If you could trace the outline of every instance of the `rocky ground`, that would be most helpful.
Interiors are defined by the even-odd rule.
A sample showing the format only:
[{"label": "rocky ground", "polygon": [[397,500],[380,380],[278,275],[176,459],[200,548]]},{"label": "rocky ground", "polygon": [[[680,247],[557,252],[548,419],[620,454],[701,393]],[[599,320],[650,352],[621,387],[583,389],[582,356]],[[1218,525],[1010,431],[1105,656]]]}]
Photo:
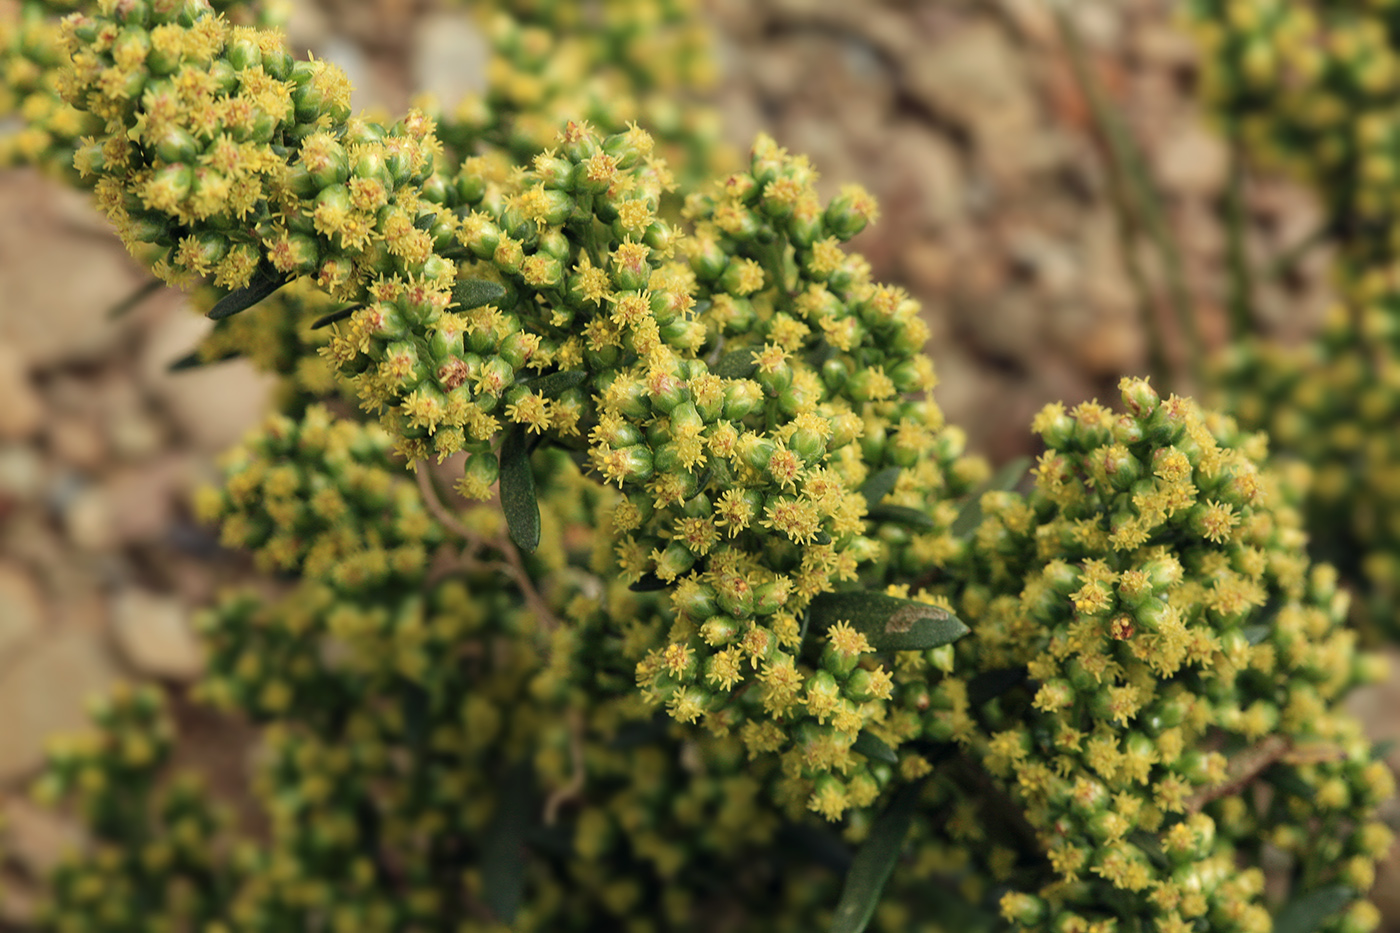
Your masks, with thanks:
[{"label": "rocky ground", "polygon": [[[1189,351],[1172,324],[1162,251],[1120,224],[1102,135],[1043,0],[915,0],[854,4],[837,0],[709,0],[725,79],[717,98],[731,139],[743,146],[761,129],[812,157],[828,187],[859,180],[881,197],[885,216],[858,243],[882,278],[903,282],[923,302],[933,328],[942,402],[951,421],[968,426],[974,445],[1000,460],[1026,447],[1029,418],[1046,400],[1108,397],[1120,373],[1143,371],[1148,362],[1145,319],[1160,319],[1179,363]],[[192,348],[206,324],[171,293],[155,296],[115,323],[106,312],[145,280],[81,198],[27,172],[0,173],[0,712],[0,812],[9,827],[0,879],[0,929],[23,929],[34,905],[32,882],[75,835],[72,827],[26,803],[22,787],[39,764],[46,735],[82,727],[84,698],[119,679],[156,679],[178,689],[198,675],[201,660],[189,616],[217,590],[246,576],[246,566],[190,520],[187,497],[263,408],[267,385],[240,362],[172,375],[165,366]],[[1088,66],[1137,140],[1182,258],[1184,280],[1209,344],[1222,341],[1226,283],[1221,203],[1230,175],[1230,154],[1194,104],[1194,48],[1171,24],[1169,0],[1078,0],[1072,7]],[[449,98],[480,83],[480,41],[458,17],[418,0],[325,1],[298,5],[292,42],[348,67],[363,105],[403,106],[410,86],[431,86]],[[1316,229],[1318,213],[1305,193],[1275,179],[1251,178],[1245,188],[1251,262],[1259,269]],[[1266,329],[1302,334],[1328,301],[1324,252],[1315,250],[1290,274],[1260,288],[1257,315]],[[1396,735],[1400,688],[1393,684],[1356,704],[1380,736]],[[226,728],[206,718],[189,720],[204,760],[222,747],[221,771],[231,775]],[[1400,870],[1379,882],[1388,915],[1400,930]]]}]

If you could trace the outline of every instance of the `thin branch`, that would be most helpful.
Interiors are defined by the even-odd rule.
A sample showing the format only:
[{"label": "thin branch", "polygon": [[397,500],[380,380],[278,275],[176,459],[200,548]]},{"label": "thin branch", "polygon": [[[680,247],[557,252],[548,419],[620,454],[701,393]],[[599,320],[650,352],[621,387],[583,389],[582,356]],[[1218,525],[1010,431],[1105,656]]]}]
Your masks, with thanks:
[{"label": "thin branch", "polygon": [[1265,770],[1285,757],[1292,748],[1291,741],[1283,736],[1274,735],[1265,739],[1252,748],[1233,758],[1230,763],[1226,780],[1218,785],[1201,789],[1186,802],[1186,810],[1189,814],[1199,812],[1211,802],[1237,793],[1257,778]]},{"label": "thin branch", "polygon": [[560,808],[564,805],[580,798],[586,783],[586,764],[584,754],[584,724],[580,711],[571,708],[568,712],[569,724],[569,739],[572,768],[573,773],[569,781],[554,791],[546,801],[543,818],[545,826],[552,826],[556,824]]},{"label": "thin branch", "polygon": [[[1063,6],[1056,4],[1055,11],[1057,26],[1068,53],[1071,68],[1106,150],[1110,173],[1116,180],[1114,198],[1120,216],[1139,218],[1147,237],[1161,255],[1167,295],[1187,346],[1188,365],[1193,379],[1198,387],[1203,384],[1203,353],[1199,326],[1186,282],[1182,257],[1169,228],[1142,155],[1116,111],[1110,106],[1088,66],[1088,55],[1078,31]],[[1153,321],[1149,320],[1153,343],[1160,341],[1161,335]]]},{"label": "thin branch", "polygon": [[476,560],[474,552],[489,550],[500,551],[506,562],[481,562],[479,565],[500,570],[512,578],[529,606],[536,615],[543,633],[551,633],[561,624],[535,585],[525,566],[519,551],[509,539],[502,535],[491,537],[484,536],[466,527],[443,503],[426,464],[421,462],[413,470],[426,507],[443,527],[468,543],[468,549],[462,554],[465,561]]}]

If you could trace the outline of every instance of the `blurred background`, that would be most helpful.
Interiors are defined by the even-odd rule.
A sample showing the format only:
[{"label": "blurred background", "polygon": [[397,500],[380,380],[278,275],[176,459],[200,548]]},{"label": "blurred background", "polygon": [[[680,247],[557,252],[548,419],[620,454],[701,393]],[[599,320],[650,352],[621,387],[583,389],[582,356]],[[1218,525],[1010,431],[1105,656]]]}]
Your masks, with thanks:
[{"label": "blurred background", "polygon": [[[1083,52],[1070,56],[1045,0],[706,0],[720,63],[715,98],[726,138],[740,151],[762,130],[813,159],[826,196],[848,181],[860,181],[880,198],[883,218],[856,242],[880,279],[901,283],[922,302],[934,335],[930,345],[942,382],[937,394],[950,422],[967,427],[972,447],[1000,462],[1025,450],[1031,416],[1047,401],[1113,397],[1119,375],[1147,371],[1150,324],[1165,333],[1168,362],[1187,363],[1171,310],[1174,295],[1187,295],[1209,347],[1224,340],[1228,281],[1224,201],[1232,170],[1230,152],[1196,104],[1196,50],[1174,23],[1171,0],[1076,0],[1070,12]],[[269,384],[238,360],[178,374],[167,367],[194,347],[208,324],[171,292],[155,293],[116,322],[107,313],[147,279],[80,195],[26,170],[0,171],[0,820],[0,930],[26,930],[40,877],[75,836],[74,827],[26,802],[25,785],[40,764],[47,735],[83,727],[84,698],[120,680],[160,680],[178,693],[198,675],[202,661],[190,616],[222,586],[255,579],[248,564],[191,520],[189,496],[214,470],[215,458],[258,419]],[[401,111],[415,90],[427,88],[448,102],[483,86],[485,45],[461,11],[432,0],[295,0],[291,45],[341,64],[356,85],[356,106]],[[1242,186],[1247,245],[1254,268],[1274,267],[1321,224],[1311,195],[1283,179],[1250,175]],[[1325,248],[1310,249],[1257,284],[1255,313],[1267,330],[1301,339],[1317,324],[1330,301]],[[1129,235],[1109,125],[1075,75],[1079,64],[1134,143],[1179,260],[1178,273],[1150,237]],[[181,704],[185,756],[236,792],[249,745],[240,727]],[[1400,680],[1357,696],[1353,705],[1378,739],[1400,735]],[[1391,930],[1400,930],[1400,866],[1393,857],[1375,892]]]}]

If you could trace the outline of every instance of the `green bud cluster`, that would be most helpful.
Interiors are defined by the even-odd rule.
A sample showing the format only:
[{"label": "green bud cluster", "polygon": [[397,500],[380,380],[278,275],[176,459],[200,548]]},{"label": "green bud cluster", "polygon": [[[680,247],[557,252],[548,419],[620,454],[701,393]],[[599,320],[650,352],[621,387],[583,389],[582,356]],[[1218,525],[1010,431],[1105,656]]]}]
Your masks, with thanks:
[{"label": "green bud cluster", "polygon": [[1395,293],[1393,263],[1400,240],[1395,193],[1397,124],[1391,103],[1400,75],[1400,37],[1395,3],[1281,3],[1270,0],[1209,0],[1191,5],[1189,22],[1203,50],[1203,85],[1208,103],[1238,135],[1250,157],[1266,167],[1283,169],[1309,183],[1323,199],[1326,237],[1340,249],[1336,275],[1345,305],[1334,310],[1321,335],[1308,346],[1285,348],[1257,338],[1234,344],[1215,365],[1216,399],[1250,429],[1267,428],[1281,452],[1309,464],[1317,475],[1307,508],[1315,555],[1333,562],[1362,593],[1366,623],[1395,634],[1395,582],[1400,565],[1400,488],[1395,485],[1400,449],[1391,439],[1400,404],[1392,361],[1400,344],[1392,321]]},{"label": "green bud cluster", "polygon": [[199,777],[188,773],[167,777],[175,731],[161,694],[154,687],[121,688],[92,707],[93,731],[55,741],[49,746],[47,771],[35,788],[36,797],[49,804],[68,800],[83,813],[91,838],[86,850],[66,852],[51,876],[47,902],[40,911],[43,928],[62,933],[133,933],[140,930],[215,929],[224,919],[220,879],[230,868],[227,855],[216,843],[232,825],[231,813],[214,802]]},{"label": "green bud cluster", "polygon": [[[1376,677],[1377,664],[1356,654],[1356,633],[1344,625],[1348,600],[1333,569],[1303,557],[1296,478],[1268,469],[1262,435],[1241,433],[1232,420],[1175,397],[1162,401],[1145,381],[1124,379],[1122,416],[1094,403],[1044,408],[1032,426],[1046,443],[1030,496],[985,495],[973,567],[958,606],[975,633],[956,646],[960,671],[994,671],[1023,666],[1030,679],[990,700],[976,701],[962,677],[947,677],[932,694],[928,736],[957,746],[1023,813],[1022,833],[1035,847],[1001,863],[999,876],[1013,885],[1000,903],[1006,920],[1025,930],[1110,929],[1113,922],[1150,921],[1154,930],[1182,933],[1203,919],[1212,930],[1264,932],[1272,928],[1260,869],[1238,873],[1239,861],[1256,866],[1266,845],[1283,851],[1294,863],[1292,898],[1335,884],[1364,892],[1391,835],[1376,819],[1376,806],[1393,792],[1393,776],[1339,702],[1353,686]],[[1275,790],[1267,807],[1248,790],[1260,771]],[[1375,909],[1358,902],[1344,917],[1374,919]],[[1018,597],[1008,599],[1005,580],[1022,582]]]},{"label": "green bud cluster", "polygon": [[716,113],[695,99],[715,81],[710,35],[701,22],[695,0],[669,0],[665,2],[614,0],[587,11],[575,3],[471,3],[492,50],[484,93],[445,103],[425,97],[414,102],[438,120],[440,138],[455,152],[470,157],[485,143],[520,163],[553,146],[558,127],[571,119],[588,121],[605,135],[623,131],[632,122],[641,122],[655,134],[666,158],[687,173],[687,182],[710,177],[724,159],[718,148],[720,129]]},{"label": "green bud cluster", "polygon": [[1285,0],[1192,0],[1185,18],[1203,51],[1202,85],[1206,101],[1244,140],[1253,158],[1308,182],[1323,198],[1327,217],[1350,260],[1360,265],[1393,259],[1400,244],[1400,205],[1394,193],[1400,170],[1396,149],[1397,129],[1391,101],[1400,84],[1400,62],[1396,10],[1394,2],[1289,2]]},{"label": "green bud cluster", "polygon": [[[1312,466],[1314,475],[1307,506],[1313,553],[1334,561],[1348,579],[1360,583],[1366,622],[1393,638],[1397,633],[1394,608],[1400,571],[1400,449],[1392,429],[1400,406],[1400,374],[1391,355],[1363,350],[1362,343],[1375,347],[1394,345],[1388,287],[1369,300],[1357,296],[1352,299],[1364,315],[1358,323],[1340,307],[1334,311],[1318,343],[1292,348],[1255,341],[1233,349],[1217,363],[1218,392],[1245,425],[1269,431],[1281,450]],[[1357,339],[1357,326],[1368,337]]]},{"label": "green bud cluster", "polygon": [[394,582],[415,585],[423,580],[432,550],[441,540],[441,528],[428,516],[419,492],[390,465],[391,440],[379,427],[334,419],[323,406],[311,406],[299,422],[277,414],[222,458],[227,477],[222,489],[205,489],[197,506],[203,520],[220,523],[224,546],[252,550],[259,567],[326,581],[343,591],[353,592]]}]

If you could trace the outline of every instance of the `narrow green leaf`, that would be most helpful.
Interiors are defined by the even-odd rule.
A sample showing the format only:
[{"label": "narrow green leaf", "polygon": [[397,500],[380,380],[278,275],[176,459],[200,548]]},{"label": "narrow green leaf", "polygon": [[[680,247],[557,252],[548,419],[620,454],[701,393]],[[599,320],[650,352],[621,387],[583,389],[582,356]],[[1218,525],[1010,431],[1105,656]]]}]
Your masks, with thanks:
[{"label": "narrow green leaf", "polygon": [[1311,801],[1315,795],[1315,790],[1301,775],[1294,767],[1280,763],[1275,763],[1264,770],[1260,775],[1262,779],[1281,791],[1303,799]]},{"label": "narrow green leaf", "polygon": [[714,374],[725,378],[740,379],[751,377],[758,367],[754,359],[754,348],[744,348],[724,354],[720,357],[711,371]]},{"label": "narrow green leaf", "polygon": [[1273,933],[1312,933],[1321,928],[1325,921],[1356,899],[1357,891],[1345,885],[1334,885],[1319,889],[1294,899],[1282,908],[1274,921]]},{"label": "narrow green leaf", "polygon": [[883,469],[870,476],[860,490],[860,494],[865,498],[869,507],[873,507],[894,489],[902,468],[895,466]]},{"label": "narrow green leaf", "polygon": [[872,917],[897,860],[912,821],[921,784],[903,786],[872,827],[869,834],[857,853],[846,876],[844,888],[831,925],[831,933],[862,933]]},{"label": "narrow green leaf", "polygon": [[235,350],[228,351],[217,357],[210,359],[205,358],[200,350],[196,349],[173,361],[167,366],[167,370],[172,373],[191,370],[239,358],[242,354]]},{"label": "narrow green leaf", "polygon": [[487,832],[481,862],[482,898],[496,919],[508,925],[514,920],[524,893],[527,864],[526,839],[531,827],[532,802],[530,769],[522,764],[509,769],[500,787],[500,795],[496,811]]},{"label": "narrow green leaf", "polygon": [[1020,483],[1030,465],[1030,457],[1020,457],[1008,462],[987,481],[969,494],[953,524],[951,530],[953,535],[960,538],[968,536],[975,531],[982,521],[982,513],[980,501],[983,494],[990,491],[1010,491]]},{"label": "narrow green leaf", "polygon": [[486,280],[464,279],[456,282],[453,288],[454,311],[463,312],[498,302],[508,294],[506,288],[500,283]]},{"label": "narrow green leaf", "polygon": [[1388,757],[1400,742],[1393,738],[1379,741],[1374,744],[1372,748],[1372,754],[1373,760],[1383,760]]},{"label": "narrow green leaf", "polygon": [[1244,627],[1242,633],[1250,646],[1257,645],[1264,641],[1268,636],[1271,630],[1270,625],[1259,624]]},{"label": "narrow green leaf", "polygon": [[539,395],[546,397],[555,397],[570,389],[583,384],[589,376],[586,371],[571,370],[552,373],[532,378],[524,383],[529,389]]},{"label": "narrow green leaf", "polygon": [[540,542],[540,515],[533,474],[528,455],[525,426],[518,423],[505,432],[500,453],[499,490],[509,535],[517,546],[527,552],[533,552]]},{"label": "narrow green leaf", "polygon": [[365,307],[365,304],[355,304],[329,313],[317,319],[311,326],[310,330],[319,330],[345,319],[349,317],[356,311]]},{"label": "narrow green leaf", "polygon": [[142,285],[109,309],[106,315],[107,320],[115,320],[120,319],[140,305],[144,300],[165,287],[165,283],[159,279],[151,279]]},{"label": "narrow green leaf", "polygon": [[873,592],[822,593],[810,603],[810,617],[813,622],[825,628],[842,620],[862,632],[876,651],[905,650],[923,650],[951,643],[969,632],[969,628],[947,610],[915,601]]},{"label": "narrow green leaf", "polygon": [[218,321],[232,316],[254,306],[274,293],[289,281],[289,277],[267,265],[262,265],[254,274],[249,284],[232,292],[218,300],[206,316],[212,320]]},{"label": "narrow green leaf", "polygon": [[867,521],[888,522],[923,529],[934,529],[936,525],[932,517],[921,511],[907,507],[891,505],[878,505],[869,509],[867,513]]},{"label": "narrow green leaf", "polygon": [[869,731],[862,730],[850,748],[855,751],[871,759],[881,761],[893,765],[898,765],[898,757],[895,751],[885,742]]}]

